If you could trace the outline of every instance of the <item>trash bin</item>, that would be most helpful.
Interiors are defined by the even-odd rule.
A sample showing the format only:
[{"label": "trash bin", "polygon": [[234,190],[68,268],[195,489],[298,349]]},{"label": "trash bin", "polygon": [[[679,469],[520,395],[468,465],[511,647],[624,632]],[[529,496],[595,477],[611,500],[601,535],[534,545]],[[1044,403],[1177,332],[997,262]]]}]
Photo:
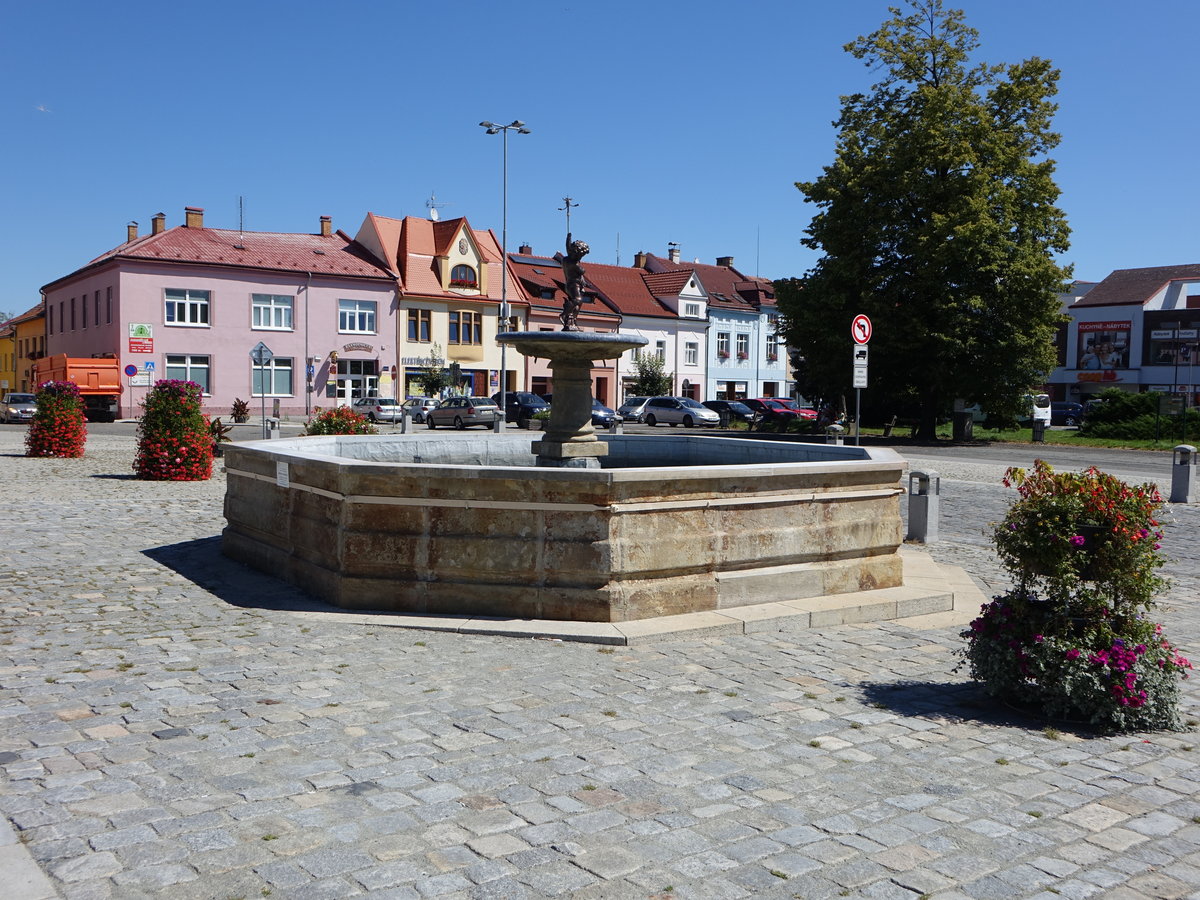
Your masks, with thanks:
[{"label": "trash bin", "polygon": [[953,426],[952,435],[954,441],[972,441],[974,420],[973,415],[970,411],[957,411],[952,413],[952,418]]},{"label": "trash bin", "polygon": [[905,540],[926,543],[937,541],[940,510],[940,477],[935,470],[915,470],[910,471],[908,506],[908,529]]},{"label": "trash bin", "polygon": [[843,436],[845,431],[844,427],[838,424],[832,424],[826,428],[826,444],[841,445],[844,443]]},{"label": "trash bin", "polygon": [[1169,502],[1187,504],[1193,502],[1196,496],[1195,485],[1197,454],[1197,447],[1190,445],[1181,444],[1173,448],[1173,459],[1171,489]]},{"label": "trash bin", "polygon": [[1045,442],[1045,437],[1046,423],[1041,420],[1034,420],[1032,423],[1032,442],[1043,443]]},{"label": "trash bin", "polygon": [[728,410],[718,410],[719,420],[719,427],[722,429],[728,429],[730,425],[730,414]]}]

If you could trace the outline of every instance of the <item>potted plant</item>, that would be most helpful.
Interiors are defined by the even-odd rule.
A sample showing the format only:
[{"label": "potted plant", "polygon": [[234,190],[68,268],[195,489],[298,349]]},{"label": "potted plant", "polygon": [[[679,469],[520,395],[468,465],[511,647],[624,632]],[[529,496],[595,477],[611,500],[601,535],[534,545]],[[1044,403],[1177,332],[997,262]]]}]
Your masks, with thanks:
[{"label": "potted plant", "polygon": [[239,424],[248,422],[250,412],[248,402],[236,397],[231,407],[231,416],[234,422]]},{"label": "potted plant", "polygon": [[69,381],[47,381],[38,386],[35,399],[36,409],[25,437],[27,457],[43,457],[74,458],[83,456],[87,434],[83,402],[77,385]]},{"label": "potted plant", "polygon": [[1018,497],[994,531],[993,540],[1000,560],[1015,582],[1012,589],[988,603],[963,635],[967,643],[963,653],[972,675],[990,694],[1047,716],[1078,719],[1109,731],[1183,729],[1178,709],[1179,681],[1192,666],[1163,636],[1162,628],[1150,615],[1156,594],[1167,584],[1156,572],[1163,564],[1159,512],[1163,501],[1154,485],[1131,486],[1093,467],[1081,473],[1058,473],[1039,459],[1031,472],[1009,468],[1003,483],[1017,488]]},{"label": "potted plant", "polygon": [[212,440],[213,457],[222,457],[221,443],[231,441],[229,434],[232,430],[232,426],[223,424],[221,419],[218,417],[209,421],[209,433]]},{"label": "potted plant", "polygon": [[304,434],[311,435],[333,435],[376,434],[377,430],[366,417],[354,411],[349,406],[341,406],[330,409],[315,408],[312,415],[305,425]]},{"label": "potted plant", "polygon": [[212,475],[213,441],[208,421],[201,411],[202,387],[193,381],[172,380],[159,380],[141,403],[143,411],[138,424],[138,445],[133,467],[138,478],[144,480],[206,480]]},{"label": "potted plant", "polygon": [[747,360],[749,356],[748,351],[738,351],[737,356],[738,360]]}]

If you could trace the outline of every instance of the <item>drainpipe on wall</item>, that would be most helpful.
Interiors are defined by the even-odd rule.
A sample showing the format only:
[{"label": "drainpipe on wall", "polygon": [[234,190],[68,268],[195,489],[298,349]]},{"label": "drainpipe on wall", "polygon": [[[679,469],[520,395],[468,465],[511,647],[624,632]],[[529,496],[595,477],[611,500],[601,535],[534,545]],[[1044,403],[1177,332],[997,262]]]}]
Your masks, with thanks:
[{"label": "drainpipe on wall", "polygon": [[306,272],[305,297],[304,340],[305,415],[306,419],[311,415],[311,406],[313,378],[309,378],[308,371],[312,362],[309,343],[309,313],[310,307],[311,271]]}]

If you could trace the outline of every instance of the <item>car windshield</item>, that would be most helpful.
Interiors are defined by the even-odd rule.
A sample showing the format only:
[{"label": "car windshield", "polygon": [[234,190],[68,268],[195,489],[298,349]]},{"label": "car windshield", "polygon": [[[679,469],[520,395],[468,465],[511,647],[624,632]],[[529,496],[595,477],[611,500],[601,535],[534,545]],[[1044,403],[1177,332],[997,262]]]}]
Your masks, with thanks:
[{"label": "car windshield", "polygon": [[749,413],[752,411],[746,405],[740,402],[734,401],[732,402],[728,402],[727,406],[731,410],[738,413]]},{"label": "car windshield", "polygon": [[681,405],[688,408],[705,409],[701,403],[693,399],[687,398],[681,398]]},{"label": "car windshield", "polygon": [[13,403],[33,403],[35,398],[33,394],[11,394],[6,398],[6,402]]}]

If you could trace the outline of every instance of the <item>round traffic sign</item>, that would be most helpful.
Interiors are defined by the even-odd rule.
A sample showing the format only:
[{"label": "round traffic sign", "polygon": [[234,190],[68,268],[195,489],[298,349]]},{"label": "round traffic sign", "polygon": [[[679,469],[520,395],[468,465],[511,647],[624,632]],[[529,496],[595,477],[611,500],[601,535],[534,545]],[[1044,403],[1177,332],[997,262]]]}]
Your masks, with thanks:
[{"label": "round traffic sign", "polygon": [[124,374],[131,377],[136,375],[138,372],[138,366],[131,364],[124,366]]},{"label": "round traffic sign", "polygon": [[852,337],[856,344],[864,344],[868,343],[872,334],[872,325],[870,320],[866,315],[860,314],[855,316],[852,322]]}]

